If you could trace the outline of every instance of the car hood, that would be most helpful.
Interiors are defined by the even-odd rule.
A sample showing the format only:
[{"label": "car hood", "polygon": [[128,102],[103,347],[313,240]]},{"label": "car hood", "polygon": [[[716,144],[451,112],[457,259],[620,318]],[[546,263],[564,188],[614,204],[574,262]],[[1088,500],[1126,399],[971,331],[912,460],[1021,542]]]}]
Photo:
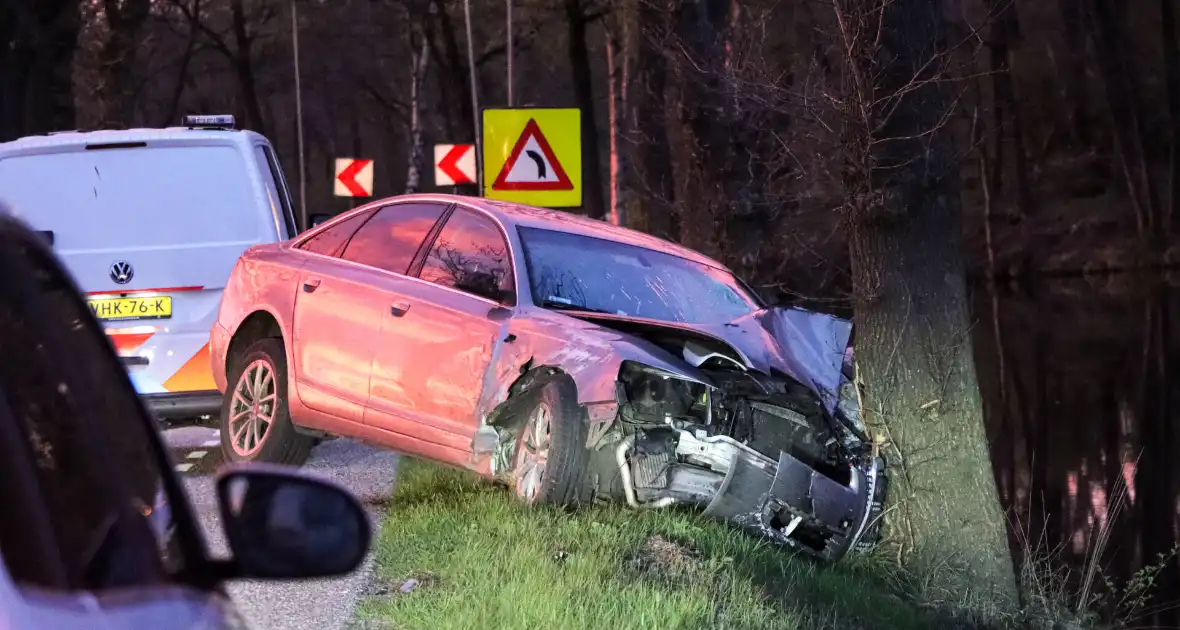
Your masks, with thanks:
[{"label": "car hood", "polygon": [[684,343],[683,361],[695,368],[710,358],[720,356],[739,364],[743,368],[772,376],[778,373],[786,374],[815,392],[828,412],[832,412],[837,403],[844,356],[851,338],[852,322],[838,317],[797,308],[772,308],[754,312],[732,321],[715,324],[684,324],[634,317],[578,311],[562,311],[567,315],[622,332],[642,337],[671,336],[680,338]]}]

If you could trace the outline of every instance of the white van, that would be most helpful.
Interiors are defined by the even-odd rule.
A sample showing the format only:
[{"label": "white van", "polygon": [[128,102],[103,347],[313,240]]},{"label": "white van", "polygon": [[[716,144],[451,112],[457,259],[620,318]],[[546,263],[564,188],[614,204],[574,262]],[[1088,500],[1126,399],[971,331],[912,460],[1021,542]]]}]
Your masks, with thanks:
[{"label": "white van", "polygon": [[45,236],[74,277],[125,364],[136,388],[159,418],[186,418],[218,413],[222,399],[212,379],[208,343],[224,285],[241,252],[254,245],[292,238],[297,230],[287,186],[270,142],[258,133],[236,130],[230,116],[188,116],[185,127],[113,131],[63,132],[0,143],[0,197],[20,219]]}]

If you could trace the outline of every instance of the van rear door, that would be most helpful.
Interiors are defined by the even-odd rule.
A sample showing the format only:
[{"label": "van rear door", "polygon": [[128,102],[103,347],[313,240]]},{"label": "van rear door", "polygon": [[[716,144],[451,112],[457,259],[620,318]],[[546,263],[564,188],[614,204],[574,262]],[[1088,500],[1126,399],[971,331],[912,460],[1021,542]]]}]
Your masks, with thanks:
[{"label": "van rear door", "polygon": [[17,216],[52,240],[52,246],[78,282],[128,367],[132,379],[141,396],[215,391],[208,360],[208,334],[217,314],[221,292],[238,257],[251,245],[279,240],[288,231],[273,195],[284,193],[259,176],[270,177],[252,153],[264,149],[239,139],[172,138],[156,140],[44,147],[0,157],[0,192]]}]

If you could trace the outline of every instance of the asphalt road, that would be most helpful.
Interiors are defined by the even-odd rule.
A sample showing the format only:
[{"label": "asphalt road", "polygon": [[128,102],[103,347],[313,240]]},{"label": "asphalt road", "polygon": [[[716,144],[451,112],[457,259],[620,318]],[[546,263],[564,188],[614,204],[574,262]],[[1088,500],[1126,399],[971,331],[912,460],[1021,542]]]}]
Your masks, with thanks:
[{"label": "asphalt road", "polygon": [[[352,616],[356,600],[370,578],[372,561],[371,554],[359,570],[344,578],[286,582],[239,581],[229,584],[227,590],[253,627],[260,629],[287,630],[337,630],[345,628]],[[396,454],[343,439],[325,441],[315,448],[304,470],[342,484],[366,505],[375,531],[395,484],[398,458]],[[185,427],[165,430],[164,437],[172,451],[177,470],[183,477],[214,555],[224,556],[228,553],[222,531],[214,493],[213,476],[223,464],[217,430],[203,427]]]}]

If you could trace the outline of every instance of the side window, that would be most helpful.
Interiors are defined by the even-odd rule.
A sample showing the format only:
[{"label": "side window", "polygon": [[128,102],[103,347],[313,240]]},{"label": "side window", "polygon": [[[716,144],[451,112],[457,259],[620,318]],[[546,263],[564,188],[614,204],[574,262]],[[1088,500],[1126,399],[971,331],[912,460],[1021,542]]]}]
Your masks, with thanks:
[{"label": "side window", "polygon": [[373,218],[360,229],[347,245],[341,258],[399,274],[405,274],[426,237],[446,209],[446,205],[435,203],[404,203],[382,207]]},{"label": "side window", "polygon": [[142,411],[120,365],[84,306],[64,276],[47,257],[23,245],[4,242],[0,244],[0,266],[5,274],[21,278],[0,288],[0,354],[23,357],[19,364],[0,361],[0,388],[32,456],[40,496],[49,524],[48,530],[60,555],[62,580],[48,585],[38,575],[13,573],[22,585],[90,591],[160,584],[183,567],[183,554],[174,528],[162,461],[151,433],[150,419]]},{"label": "side window", "polygon": [[271,146],[263,146],[264,156],[277,191],[277,196],[281,206],[283,219],[288,231],[288,238],[294,238],[299,232],[296,224],[288,187],[280,164]]},{"label": "side window", "polygon": [[321,232],[299,244],[298,248],[314,253],[330,256],[338,256],[350,238],[373,213],[371,211],[361,213],[327,228]]},{"label": "side window", "polygon": [[513,302],[514,281],[508,246],[501,231],[492,219],[463,209],[456,209],[441,231],[427,257],[421,273],[421,279],[437,284],[462,290],[478,296],[497,301]]}]

